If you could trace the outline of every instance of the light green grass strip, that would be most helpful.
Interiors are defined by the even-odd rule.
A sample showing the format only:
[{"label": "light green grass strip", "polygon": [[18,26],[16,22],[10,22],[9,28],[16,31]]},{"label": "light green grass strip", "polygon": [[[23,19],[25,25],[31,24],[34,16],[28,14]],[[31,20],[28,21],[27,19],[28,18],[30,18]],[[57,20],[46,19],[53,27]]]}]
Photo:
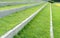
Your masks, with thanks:
[{"label": "light green grass strip", "polygon": [[17,5],[12,5],[1,7],[0,6],[0,10],[8,10],[14,8],[19,8],[25,6],[31,6],[33,4],[19,4]]},{"label": "light green grass strip", "polygon": [[49,11],[50,7],[49,6],[51,5],[47,5],[41,12],[39,12],[33,20],[30,21],[32,22],[30,22],[25,26],[23,30],[19,32],[16,36],[13,37],[15,38],[50,38],[50,11],[49,13],[50,9]]},{"label": "light green grass strip", "polygon": [[0,18],[0,36],[5,33],[9,30],[16,26],[16,25],[20,23],[32,14],[40,8],[43,4],[41,4],[39,5],[34,7],[28,8],[30,9],[25,9],[25,10],[14,13],[10,15],[3,18]]},{"label": "light green grass strip", "polygon": [[60,38],[60,7],[55,5],[55,4],[52,5],[53,17],[53,22],[54,34],[54,38]]}]

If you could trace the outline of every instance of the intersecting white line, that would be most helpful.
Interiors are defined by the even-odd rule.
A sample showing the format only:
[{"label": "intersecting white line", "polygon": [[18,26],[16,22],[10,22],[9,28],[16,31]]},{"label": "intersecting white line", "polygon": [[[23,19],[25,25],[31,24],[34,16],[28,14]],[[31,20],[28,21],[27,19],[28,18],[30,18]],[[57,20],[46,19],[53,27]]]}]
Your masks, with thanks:
[{"label": "intersecting white line", "polygon": [[54,38],[53,29],[52,17],[52,11],[51,2],[50,5],[50,38]]}]

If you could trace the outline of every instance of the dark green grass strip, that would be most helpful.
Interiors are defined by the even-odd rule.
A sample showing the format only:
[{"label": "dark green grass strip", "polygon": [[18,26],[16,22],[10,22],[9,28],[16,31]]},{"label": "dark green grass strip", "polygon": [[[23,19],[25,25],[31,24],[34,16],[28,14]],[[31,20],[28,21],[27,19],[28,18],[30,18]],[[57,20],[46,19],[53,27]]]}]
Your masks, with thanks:
[{"label": "dark green grass strip", "polygon": [[17,12],[5,17],[1,18],[0,19],[0,37],[2,35],[14,27],[18,24],[20,23],[32,14],[40,8],[43,4],[40,4],[40,5],[33,7],[32,7],[28,9],[26,9],[22,11]]},{"label": "dark green grass strip", "polygon": [[54,33],[54,38],[60,38],[60,7],[53,4],[52,6],[53,16],[53,21]]},{"label": "dark green grass strip", "polygon": [[[50,38],[50,22],[49,24],[50,20],[50,16],[49,9],[49,5],[48,5],[40,12],[39,12],[33,20],[30,21],[32,22],[30,22],[25,26],[23,30],[18,33],[18,34],[13,37],[16,38]],[[48,10],[48,11],[47,12],[47,10]]]}]

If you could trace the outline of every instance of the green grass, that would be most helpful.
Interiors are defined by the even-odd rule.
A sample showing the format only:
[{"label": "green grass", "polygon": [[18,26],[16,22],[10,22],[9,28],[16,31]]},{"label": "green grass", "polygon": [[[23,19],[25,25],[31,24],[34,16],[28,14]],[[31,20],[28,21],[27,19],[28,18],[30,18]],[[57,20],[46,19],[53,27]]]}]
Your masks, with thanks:
[{"label": "green grass", "polygon": [[52,5],[53,17],[53,22],[54,34],[54,38],[60,38],[60,7],[56,6],[55,5],[55,4]]},{"label": "green grass", "polygon": [[40,4],[40,5],[33,7],[32,7],[28,9],[26,9],[22,11],[17,12],[5,17],[1,18],[0,19],[0,37],[2,35],[14,27],[18,24],[20,23],[32,14],[42,6],[44,4]]},{"label": "green grass", "polygon": [[24,28],[25,29],[21,29],[23,30],[21,31],[16,35],[15,34],[14,38],[50,38],[50,15],[49,10],[50,12],[49,7],[49,5],[47,5],[42,11],[37,14],[35,18],[32,18],[34,19],[30,21]]},{"label": "green grass", "polygon": [[25,6],[31,6],[33,4],[19,4],[17,5],[12,5],[8,6],[0,7],[0,10],[6,10],[14,8],[17,8]]}]

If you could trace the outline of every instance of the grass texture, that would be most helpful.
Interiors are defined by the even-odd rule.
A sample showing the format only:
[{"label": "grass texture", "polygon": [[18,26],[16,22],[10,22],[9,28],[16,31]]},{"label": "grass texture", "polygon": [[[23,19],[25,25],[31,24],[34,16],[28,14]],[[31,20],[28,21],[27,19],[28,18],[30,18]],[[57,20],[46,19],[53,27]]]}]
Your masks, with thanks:
[{"label": "grass texture", "polygon": [[0,37],[2,35],[13,28],[14,27],[20,23],[24,20],[31,15],[40,8],[43,4],[40,4],[40,5],[29,8],[22,11],[17,12],[5,17],[1,18],[0,19]]},{"label": "grass texture", "polygon": [[60,7],[55,5],[56,4],[52,4],[52,8],[53,14],[53,24],[54,34],[54,38],[60,38]]},{"label": "grass texture", "polygon": [[[35,16],[36,17],[32,19],[24,28],[23,30],[22,28],[22,32],[21,30],[16,36],[15,34],[14,38],[50,38],[50,15],[49,10],[50,12],[49,7],[49,5],[47,5],[44,9]],[[47,12],[47,10],[48,10],[48,11]]]}]

